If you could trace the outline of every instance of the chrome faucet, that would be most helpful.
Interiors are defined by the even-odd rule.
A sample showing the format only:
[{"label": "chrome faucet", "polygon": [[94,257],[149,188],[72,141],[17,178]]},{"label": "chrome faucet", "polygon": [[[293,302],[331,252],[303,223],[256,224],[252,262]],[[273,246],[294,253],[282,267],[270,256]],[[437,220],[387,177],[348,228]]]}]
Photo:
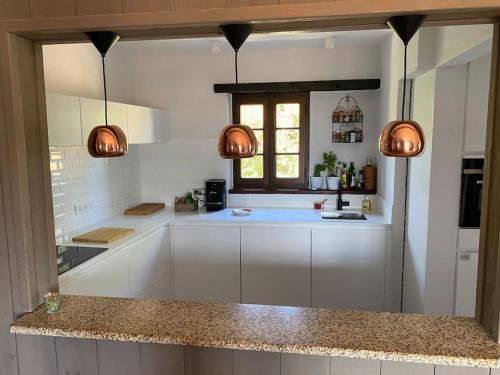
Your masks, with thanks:
[{"label": "chrome faucet", "polygon": [[337,195],[338,193],[337,200],[337,210],[339,211],[343,210],[343,207],[351,205],[349,201],[343,201],[342,198],[342,182],[343,181],[339,180],[338,188]]}]

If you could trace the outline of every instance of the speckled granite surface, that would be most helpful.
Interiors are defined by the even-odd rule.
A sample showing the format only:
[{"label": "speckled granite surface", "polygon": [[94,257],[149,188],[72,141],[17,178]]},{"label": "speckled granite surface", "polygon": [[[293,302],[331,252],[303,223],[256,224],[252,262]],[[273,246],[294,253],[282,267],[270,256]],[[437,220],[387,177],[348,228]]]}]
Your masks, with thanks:
[{"label": "speckled granite surface", "polygon": [[500,345],[491,340],[481,326],[472,319],[464,318],[453,318],[425,315],[343,311],[323,309],[234,304],[219,304],[74,296],[62,296],[60,312],[52,316],[48,315],[43,307],[16,320],[11,326],[10,331],[17,334],[25,334],[138,342],[186,345],[234,349],[308,354],[464,366],[489,367],[500,367]]}]

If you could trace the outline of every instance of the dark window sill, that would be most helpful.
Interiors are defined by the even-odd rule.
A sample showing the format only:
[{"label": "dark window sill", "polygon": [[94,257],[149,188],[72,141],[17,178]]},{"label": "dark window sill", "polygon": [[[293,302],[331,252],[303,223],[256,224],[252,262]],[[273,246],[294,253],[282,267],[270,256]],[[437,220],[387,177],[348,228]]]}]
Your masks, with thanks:
[{"label": "dark window sill", "polygon": [[[299,189],[272,189],[274,190],[266,189],[253,189],[247,188],[245,189],[230,189],[228,194],[309,194],[326,195],[330,194],[335,195],[337,194],[337,190],[321,190]],[[367,191],[363,190],[349,190],[345,189],[347,190],[343,190],[343,194],[358,195],[374,195],[378,194],[376,190]]]}]

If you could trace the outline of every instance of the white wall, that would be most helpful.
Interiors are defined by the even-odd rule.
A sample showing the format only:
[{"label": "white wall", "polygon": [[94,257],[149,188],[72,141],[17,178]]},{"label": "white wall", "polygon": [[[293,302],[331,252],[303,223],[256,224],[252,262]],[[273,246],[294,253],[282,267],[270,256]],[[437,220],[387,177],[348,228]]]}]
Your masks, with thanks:
[{"label": "white wall", "polygon": [[471,154],[462,147],[473,142],[478,148],[476,154],[481,154],[480,149],[484,149],[489,78],[489,62],[492,56],[488,55],[464,65],[439,67],[417,77],[415,81],[414,106],[414,117],[423,126],[427,141],[427,146],[424,156],[410,160],[410,174],[408,200],[408,235],[406,244],[403,306],[405,311],[451,315],[454,311],[455,274],[458,236],[458,225],[462,155]]},{"label": "white wall", "polygon": [[[479,57],[490,49],[493,32],[493,24],[485,24],[483,25],[468,25],[441,27],[437,28],[436,37],[436,66],[441,66],[448,64],[460,65]],[[478,54],[476,57],[471,57],[472,52]]]},{"label": "white wall", "polygon": [[[210,53],[208,41],[205,46],[198,40],[164,41],[119,42],[109,53],[107,74],[110,99],[135,104],[168,109],[169,113],[171,139],[164,145],[145,145],[140,147],[143,196],[145,200],[159,199],[171,204],[174,196],[189,191],[194,187],[203,185],[203,181],[209,177],[230,179],[231,162],[220,159],[216,153],[216,140],[222,127],[229,123],[231,118],[228,94],[213,94],[213,83],[230,83],[234,81],[234,56],[226,46],[220,54]],[[376,45],[339,46],[329,51],[317,45],[297,47],[275,45],[261,48],[255,43],[240,50],[240,82],[250,82],[377,78],[381,77],[380,47]],[[311,93],[311,151],[310,166],[320,161],[322,152],[333,149],[338,154],[339,160],[355,161],[357,168],[361,168],[369,157],[375,157],[377,147],[379,91],[353,92],[365,114],[365,142],[355,145],[332,145],[331,140],[331,113],[344,92],[324,93]],[[44,46],[46,85],[48,90],[82,96],[101,97],[101,77],[99,56],[88,43],[70,46],[64,45]],[[309,206],[309,199],[302,204]],[[261,200],[254,205],[263,204]]]},{"label": "white wall", "polygon": [[315,164],[322,163],[322,152],[329,150],[333,150],[337,155],[339,160],[347,162],[353,161],[358,170],[365,165],[369,156],[374,163],[378,153],[378,149],[380,101],[380,90],[374,91],[351,91],[350,93],[357,101],[364,114],[364,130],[362,143],[348,144],[332,144],[331,139],[332,124],[331,123],[332,112],[338,102],[345,94],[344,92],[312,92],[310,102],[310,158],[309,169],[311,173]]},{"label": "white wall", "polygon": [[431,161],[433,142],[434,97],[435,93],[436,74],[434,70],[415,78],[414,84],[414,119],[422,126],[426,139],[426,151],[421,157],[411,159],[409,172],[407,222],[407,233],[405,247],[403,305],[403,311],[423,312],[424,301],[427,252],[427,236],[428,228]]},{"label": "white wall", "polygon": [[454,292],[456,254],[458,235],[458,224],[461,181],[461,175],[463,132],[465,119],[465,108],[467,85],[467,65],[455,67],[443,68],[436,69],[435,103],[432,136],[432,147],[429,204],[427,250],[426,281],[424,307],[424,313],[452,315],[453,311],[454,299]]},{"label": "white wall", "polygon": [[138,146],[131,146],[127,155],[121,158],[97,159],[91,157],[84,145],[74,147],[50,147],[50,161],[56,236],[57,243],[59,243],[64,235],[76,231],[112,216],[122,214],[125,209],[136,204],[141,201],[141,189],[139,175],[139,153]]}]

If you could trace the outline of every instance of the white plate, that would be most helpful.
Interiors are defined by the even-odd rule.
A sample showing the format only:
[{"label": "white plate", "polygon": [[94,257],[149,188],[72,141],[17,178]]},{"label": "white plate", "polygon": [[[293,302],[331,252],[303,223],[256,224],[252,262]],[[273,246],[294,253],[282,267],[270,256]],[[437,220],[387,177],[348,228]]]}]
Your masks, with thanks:
[{"label": "white plate", "polygon": [[233,209],[232,211],[232,215],[241,217],[248,216],[252,213],[252,211],[247,209]]}]

